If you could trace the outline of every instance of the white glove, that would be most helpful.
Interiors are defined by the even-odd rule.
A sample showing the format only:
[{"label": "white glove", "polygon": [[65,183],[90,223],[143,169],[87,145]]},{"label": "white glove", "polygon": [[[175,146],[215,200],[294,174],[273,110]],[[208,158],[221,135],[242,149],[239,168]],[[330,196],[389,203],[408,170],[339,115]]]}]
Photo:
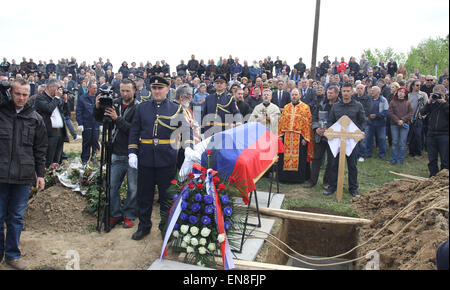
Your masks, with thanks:
[{"label": "white glove", "polygon": [[138,159],[136,154],[132,153],[131,152],[128,156],[129,160],[128,161],[130,167],[134,169],[137,169],[138,163]]},{"label": "white glove", "polygon": [[185,160],[193,161],[198,163],[201,162],[201,155],[196,151],[195,151],[189,147],[186,147],[185,150],[184,155],[185,153]]},{"label": "white glove", "polygon": [[82,125],[79,125],[78,128],[79,131],[83,132],[84,129]]}]

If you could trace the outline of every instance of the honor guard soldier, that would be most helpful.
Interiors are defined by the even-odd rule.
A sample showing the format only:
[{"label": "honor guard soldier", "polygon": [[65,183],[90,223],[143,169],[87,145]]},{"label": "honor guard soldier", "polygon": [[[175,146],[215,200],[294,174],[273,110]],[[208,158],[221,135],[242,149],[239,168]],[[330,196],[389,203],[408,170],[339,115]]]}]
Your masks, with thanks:
[{"label": "honor guard soldier", "polygon": [[183,107],[174,103],[167,98],[169,86],[167,80],[158,76],[153,76],[150,81],[152,98],[147,102],[139,104],[135,113],[130,133],[128,149],[129,153],[129,166],[138,169],[138,184],[137,195],[139,224],[137,232],[133,234],[132,239],[140,240],[150,233],[152,225],[151,218],[155,188],[157,184],[159,197],[161,221],[158,227],[163,234],[169,210],[169,198],[166,191],[175,177],[180,134],[182,138],[181,144],[187,150],[191,150],[193,145],[192,136],[192,131],[183,114]]},{"label": "honor guard soldier", "polygon": [[215,79],[215,85],[216,93],[207,96],[205,100],[204,109],[202,112],[202,132],[205,138],[207,138],[214,134],[242,124],[242,116],[236,104],[234,97],[229,95],[226,90],[227,82],[226,78],[222,75],[218,75]]}]

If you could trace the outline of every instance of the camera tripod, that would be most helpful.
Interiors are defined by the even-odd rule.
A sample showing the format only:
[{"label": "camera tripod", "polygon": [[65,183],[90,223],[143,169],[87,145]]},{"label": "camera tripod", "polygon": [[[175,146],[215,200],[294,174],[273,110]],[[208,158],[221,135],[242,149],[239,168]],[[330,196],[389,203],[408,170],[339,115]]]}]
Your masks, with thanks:
[{"label": "camera tripod", "polygon": [[[111,179],[112,148],[112,128],[113,123],[110,117],[105,116],[103,120],[103,126],[101,146],[100,173],[98,180],[97,187],[98,191],[97,220],[97,231],[101,232],[102,223],[104,225],[104,229],[107,233],[112,229],[109,222],[110,218],[110,201]],[[103,191],[105,191],[105,202],[103,206],[103,210],[101,213],[101,199]],[[103,167],[106,163],[106,175],[103,180]]]}]

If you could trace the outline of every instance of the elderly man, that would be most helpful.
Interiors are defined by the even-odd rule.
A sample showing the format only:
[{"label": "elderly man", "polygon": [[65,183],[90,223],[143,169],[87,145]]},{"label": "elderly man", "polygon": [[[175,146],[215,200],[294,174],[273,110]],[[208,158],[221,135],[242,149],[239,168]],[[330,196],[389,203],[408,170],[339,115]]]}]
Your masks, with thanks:
[{"label": "elderly man", "polygon": [[100,127],[101,123],[97,122],[94,117],[94,109],[96,102],[97,85],[95,82],[91,82],[88,87],[86,94],[80,96],[77,103],[76,110],[76,119],[78,124],[78,128],[82,133],[82,148],[81,159],[83,164],[87,164],[90,158],[95,158],[96,153],[100,148],[98,141],[99,137]]},{"label": "elderly man", "polygon": [[[372,105],[372,99],[366,93],[366,87],[362,84],[358,84],[356,87],[356,94],[353,95],[354,100],[360,102],[363,106],[366,118],[367,119],[369,119],[371,107]],[[358,161],[360,162],[364,162],[364,155],[366,151],[366,139],[365,139],[360,142],[359,143],[359,156]],[[368,134],[367,125],[365,131],[366,137]]]},{"label": "elderly man", "polygon": [[389,106],[388,102],[385,97],[381,96],[381,91],[379,87],[375,86],[372,89],[372,105],[370,111],[368,122],[368,126],[366,138],[366,158],[371,158],[374,144],[375,135],[378,140],[378,146],[379,158],[385,160],[386,156],[386,119],[388,114]]},{"label": "elderly man", "polygon": [[281,113],[279,107],[271,102],[272,98],[272,91],[269,89],[264,89],[263,92],[262,103],[256,106],[253,111],[250,117],[248,122],[259,122],[266,126],[269,130],[275,134],[277,134],[278,126],[278,120]]}]

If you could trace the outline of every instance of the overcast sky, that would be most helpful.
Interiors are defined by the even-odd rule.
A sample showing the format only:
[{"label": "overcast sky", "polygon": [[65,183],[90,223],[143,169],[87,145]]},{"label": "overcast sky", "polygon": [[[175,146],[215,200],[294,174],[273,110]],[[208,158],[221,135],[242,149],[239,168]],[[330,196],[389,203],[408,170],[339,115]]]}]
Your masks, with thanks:
[{"label": "overcast sky", "polygon": [[[299,57],[303,57],[305,63],[310,67],[314,22],[315,0],[260,0],[256,1],[232,0],[217,1],[199,0],[169,0],[153,1],[137,0],[117,1],[95,0],[59,1],[43,0],[35,1],[2,1],[0,21],[0,57],[15,58],[19,64],[22,57],[33,57],[34,61],[75,57],[79,63],[84,60],[90,63],[99,57],[110,58],[116,72],[122,60],[142,62],[165,59],[171,66],[172,72],[181,59],[189,60],[191,54],[195,54],[197,59],[213,59],[217,61],[220,56],[238,56],[242,62],[262,59],[270,55],[274,59],[278,56],[292,65],[296,63]],[[364,49],[393,47],[396,52],[407,53],[411,47],[428,38],[445,37],[449,32],[449,0],[370,0],[322,0],[318,48],[318,61],[326,54],[331,58],[344,56],[347,60],[351,55],[359,58]]]}]

